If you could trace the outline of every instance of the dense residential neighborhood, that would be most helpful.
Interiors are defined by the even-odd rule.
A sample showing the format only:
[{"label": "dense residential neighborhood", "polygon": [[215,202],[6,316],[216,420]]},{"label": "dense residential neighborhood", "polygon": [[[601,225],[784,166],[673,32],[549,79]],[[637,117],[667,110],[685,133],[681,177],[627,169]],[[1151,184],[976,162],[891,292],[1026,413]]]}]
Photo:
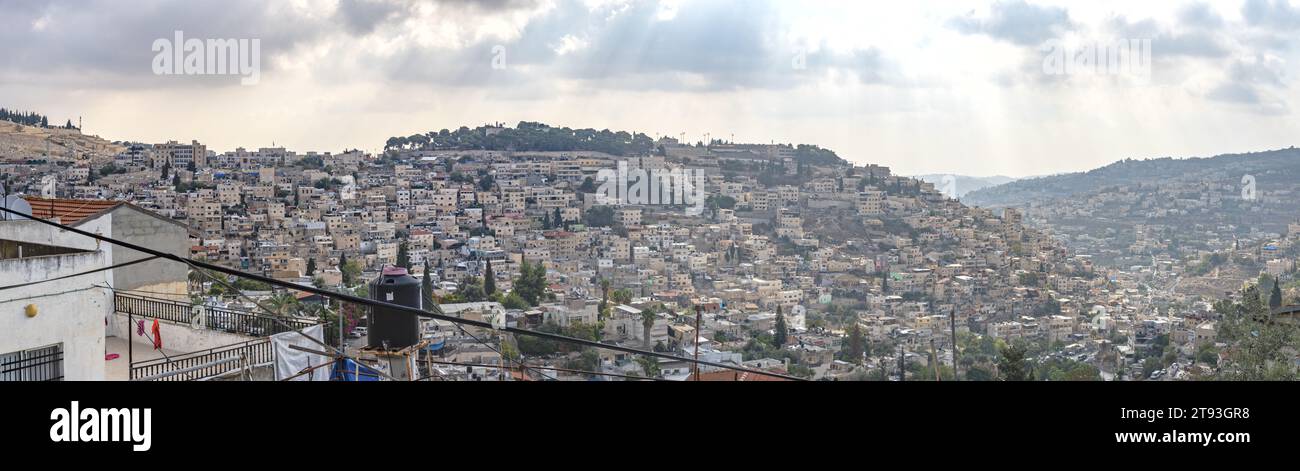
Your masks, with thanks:
[{"label": "dense residential neighborhood", "polygon": [[148,467],[237,458],[265,463],[447,466],[448,457],[524,463],[625,463],[646,455],[731,465],[781,456],[803,467],[831,468],[863,455],[980,465],[1056,461],[1076,449],[1114,463],[1143,463],[1293,456],[1299,409],[1286,389],[1300,383],[1300,150],[1296,146],[1300,74],[1300,0],[1176,0],[1171,2],[1012,0],[886,2],[791,0],[0,0],[0,173],[0,382],[13,398],[0,427],[0,449],[17,460],[62,463],[83,454],[101,466],[121,453]]},{"label": "dense residential neighborhood", "polygon": [[[495,124],[388,139],[383,152],[302,152],[276,147],[217,152],[194,140],[111,144],[116,153],[73,152],[63,155],[4,155],[5,187],[24,194],[35,215],[76,225],[80,207],[120,207],[167,222],[189,237],[177,254],[282,281],[363,296],[385,267],[401,267],[421,282],[424,295],[446,314],[751,369],[816,380],[1157,380],[1214,378],[1231,346],[1216,339],[1216,296],[1233,295],[1236,287],[1201,297],[1176,291],[1184,262],[1157,253],[1147,263],[1120,267],[1093,259],[1101,251],[1069,247],[1050,230],[1031,229],[1019,209],[990,210],[966,206],[919,179],[894,175],[887,166],[850,164],[827,149],[803,145],[684,142],[632,133],[560,128],[521,122],[516,128]],[[483,365],[468,369],[438,368],[441,377],[479,380],[629,378],[742,380],[740,373],[595,348],[584,348],[426,319],[421,330],[446,362]],[[166,283],[149,287],[115,283],[116,295],[158,298],[217,309],[267,310],[276,316],[337,329],[340,310],[352,348],[365,331],[366,314],[355,306],[251,281],[184,270]],[[602,170],[702,172],[703,212],[691,213],[689,201],[634,205],[602,190]],[[1294,275],[1298,224],[1286,233],[1227,255],[1267,264],[1267,276],[1279,287]],[[1138,228],[1136,245],[1159,245],[1162,227]],[[221,346],[211,339],[178,348],[177,353]]]}]

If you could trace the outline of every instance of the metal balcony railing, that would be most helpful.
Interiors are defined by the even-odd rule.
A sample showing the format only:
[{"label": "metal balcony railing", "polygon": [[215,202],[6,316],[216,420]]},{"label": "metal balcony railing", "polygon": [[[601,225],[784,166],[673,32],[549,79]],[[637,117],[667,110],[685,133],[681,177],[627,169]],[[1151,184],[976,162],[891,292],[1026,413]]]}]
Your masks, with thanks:
[{"label": "metal balcony railing", "polygon": [[170,381],[190,381],[210,379],[237,371],[246,366],[264,365],[273,361],[273,353],[270,340],[263,338],[184,354],[138,362],[131,364],[130,380]]},{"label": "metal balcony railing", "polygon": [[[244,311],[204,306],[204,328],[255,337],[263,337],[283,332],[298,330],[317,324],[315,321],[283,317],[279,318]],[[188,303],[117,293],[114,298],[116,312],[128,314],[144,318],[153,318],[183,324],[192,324],[197,320],[193,305]]]}]

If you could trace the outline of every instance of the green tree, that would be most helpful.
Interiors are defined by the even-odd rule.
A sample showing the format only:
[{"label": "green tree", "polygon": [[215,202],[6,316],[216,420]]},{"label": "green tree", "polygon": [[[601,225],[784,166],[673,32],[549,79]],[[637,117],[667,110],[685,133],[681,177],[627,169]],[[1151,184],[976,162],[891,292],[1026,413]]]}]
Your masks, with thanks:
[{"label": "green tree", "polygon": [[516,361],[520,358],[520,354],[513,342],[507,341],[502,341],[500,345],[501,354],[507,361]]},{"label": "green tree", "polygon": [[590,227],[609,227],[614,225],[614,212],[612,208],[608,206],[596,206],[587,209],[584,215],[586,220],[586,225]]},{"label": "green tree", "polygon": [[359,279],[362,273],[362,267],[355,261],[351,261],[347,260],[345,255],[341,255],[339,268],[342,275],[342,282],[345,287],[351,287],[359,283]]},{"label": "green tree", "polygon": [[491,260],[490,259],[486,261],[486,267],[484,273],[484,291],[487,296],[490,297],[497,291],[494,272],[492,268]]},{"label": "green tree", "polygon": [[469,276],[465,276],[462,280],[456,294],[466,302],[480,302],[486,300],[486,296],[484,290],[482,282],[477,277]]},{"label": "green tree", "polygon": [[578,357],[570,360],[565,363],[566,368],[578,370],[595,372],[599,369],[600,363],[599,353],[594,348],[587,348],[582,350]]},{"label": "green tree", "polygon": [[1018,344],[1001,349],[1001,358],[998,364],[998,369],[1000,377],[1005,381],[1024,381],[1030,378],[1026,371],[1025,348]]},{"label": "green tree", "polygon": [[531,306],[517,293],[511,292],[502,299],[501,304],[507,309],[515,309],[524,310],[529,308]]},{"label": "green tree", "polygon": [[299,313],[301,307],[299,302],[296,297],[292,293],[286,292],[273,296],[265,302],[268,309],[278,316],[283,317],[292,317]]},{"label": "green tree", "polygon": [[410,264],[410,258],[408,242],[404,241],[399,244],[397,257],[396,266],[405,268],[409,271],[411,267]]},{"label": "green tree", "polygon": [[601,318],[610,317],[610,312],[609,301],[610,283],[607,279],[601,278],[600,283],[602,294],[601,300],[598,306],[598,314]]},{"label": "green tree", "polygon": [[992,374],[987,370],[981,367],[976,366],[965,369],[965,379],[969,381],[991,381],[994,379]]},{"label": "green tree", "polygon": [[643,330],[643,334],[642,338],[643,348],[649,349],[651,347],[650,343],[652,330],[657,316],[652,308],[647,307],[640,314]]},{"label": "green tree", "polygon": [[612,302],[620,304],[626,304],[631,303],[633,295],[632,291],[625,288],[613,291],[609,297]]},{"label": "green tree", "polygon": [[[426,259],[423,266],[424,270],[422,276],[421,286],[422,298],[426,302],[432,303],[434,298],[433,293],[433,286],[431,278],[431,268],[428,259]],[[427,307],[431,308],[432,306]]]},{"label": "green tree", "polygon": [[1218,352],[1214,345],[1209,343],[1205,343],[1197,347],[1195,358],[1196,361],[1214,367],[1218,365]]},{"label": "green tree", "polygon": [[341,316],[333,309],[322,307],[312,312],[320,318],[323,326],[326,344],[337,345],[339,340],[336,337],[339,331],[340,316],[342,318],[344,331],[344,335],[350,334],[356,328],[366,311],[361,307],[352,303],[342,303],[340,309],[343,312]]},{"label": "green tree", "polygon": [[654,378],[661,377],[662,371],[657,357],[650,357],[643,355],[639,355],[636,360],[638,364],[642,367],[642,370],[647,377]]},{"label": "green tree", "polygon": [[337,267],[340,271],[342,275],[342,283],[344,287],[349,286],[352,280],[349,275],[344,270],[348,263],[347,258],[345,253],[340,253],[339,259]]},{"label": "green tree", "polygon": [[538,306],[545,292],[546,276],[546,271],[545,267],[542,263],[530,264],[526,260],[521,264],[519,277],[515,280],[513,291],[526,301],[531,306]]},{"label": "green tree", "polygon": [[1217,379],[1243,381],[1292,381],[1300,379],[1295,364],[1295,351],[1300,348],[1300,327],[1293,323],[1275,322],[1270,318],[1270,310],[1264,302],[1257,286],[1251,286],[1244,291],[1240,302],[1224,300],[1215,305],[1215,310],[1221,315],[1216,327],[1217,338],[1229,345],[1220,364]]},{"label": "green tree", "polygon": [[1282,304],[1282,293],[1280,287],[1280,282],[1274,281],[1273,286],[1269,301],[1269,307],[1271,310],[1275,310],[1279,308]]},{"label": "green tree", "polygon": [[306,269],[306,273],[303,275],[310,277],[314,276],[317,268],[315,258],[309,258],[307,262]]},{"label": "green tree", "polygon": [[841,358],[846,361],[856,364],[861,364],[866,353],[866,340],[865,335],[856,319],[851,324],[846,337],[841,346]]},{"label": "green tree", "polygon": [[773,338],[773,343],[777,348],[784,346],[788,340],[788,327],[780,305],[778,305],[776,312],[775,332]]}]

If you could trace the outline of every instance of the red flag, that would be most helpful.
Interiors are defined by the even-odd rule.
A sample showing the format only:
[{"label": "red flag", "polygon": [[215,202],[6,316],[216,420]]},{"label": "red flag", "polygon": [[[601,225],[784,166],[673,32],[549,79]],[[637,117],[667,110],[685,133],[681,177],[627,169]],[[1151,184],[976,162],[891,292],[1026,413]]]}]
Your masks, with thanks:
[{"label": "red flag", "polygon": [[161,349],[163,345],[160,332],[160,325],[158,320],[154,319],[152,324],[152,328],[153,340],[155,350]]}]

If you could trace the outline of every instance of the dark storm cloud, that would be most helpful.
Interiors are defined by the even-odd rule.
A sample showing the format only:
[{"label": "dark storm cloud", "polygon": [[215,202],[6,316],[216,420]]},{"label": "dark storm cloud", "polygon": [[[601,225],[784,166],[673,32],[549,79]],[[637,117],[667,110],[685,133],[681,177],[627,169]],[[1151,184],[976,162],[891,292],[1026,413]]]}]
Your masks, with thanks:
[{"label": "dark storm cloud", "polygon": [[[562,1],[553,9],[527,23],[518,39],[503,41],[487,39],[458,50],[435,47],[409,47],[393,58],[380,60],[375,65],[397,80],[462,86],[490,84],[503,85],[555,78],[595,82],[605,88],[706,91],[753,88],[790,88],[830,69],[845,70],[870,83],[882,78],[880,51],[872,49],[838,54],[803,51],[780,41],[784,25],[771,1],[735,0],[700,2],[681,7],[672,18],[663,19],[657,2],[641,1],[590,9],[579,1]],[[505,68],[495,70],[492,66],[499,53],[504,53]],[[562,54],[557,49],[567,40],[580,45]],[[800,58],[803,68],[795,66]]]},{"label": "dark storm cloud", "polygon": [[1249,25],[1293,31],[1300,27],[1300,8],[1291,7],[1287,0],[1247,0],[1242,7],[1242,17]]},{"label": "dark storm cloud", "polygon": [[967,34],[982,34],[997,39],[1011,42],[1023,46],[1036,46],[1050,39],[1056,38],[1073,27],[1066,9],[1058,7],[1040,6],[1028,3],[1022,0],[995,2],[990,8],[989,16],[984,18],[976,17],[973,12],[950,20],[949,25],[957,30]]},{"label": "dark storm cloud", "polygon": [[[1125,17],[1117,17],[1111,20],[1109,26],[1118,38],[1129,39],[1151,39],[1152,56],[1156,60],[1164,60],[1176,57],[1222,58],[1228,56],[1231,51],[1220,34],[1212,30],[1193,28],[1180,28],[1183,32],[1176,33],[1161,27],[1152,18],[1130,23]],[[1212,22],[1212,17],[1199,16],[1194,18],[1194,22]]]},{"label": "dark storm cloud", "polygon": [[1255,112],[1263,114],[1284,114],[1289,112],[1289,105],[1271,91],[1286,89],[1288,85],[1285,79],[1281,63],[1261,56],[1257,56],[1234,61],[1229,67],[1224,81],[1207,93],[1206,97],[1216,101],[1245,106]]},{"label": "dark storm cloud", "polygon": [[96,85],[119,86],[139,86],[146,82],[161,79],[152,74],[151,62],[156,53],[152,49],[153,41],[162,38],[173,39],[175,31],[183,31],[185,38],[216,39],[260,39],[263,73],[271,68],[269,57],[286,52],[327,32],[324,25],[302,19],[284,4],[252,0],[167,2],[147,1],[126,3],[112,0],[86,0],[42,3],[22,1],[4,1],[0,8],[0,67],[7,75],[36,76],[46,78],[95,76],[121,80]]},{"label": "dark storm cloud", "polygon": [[1179,21],[1183,24],[1189,26],[1206,29],[1216,29],[1221,28],[1224,24],[1224,19],[1207,4],[1198,2],[1188,4],[1179,9],[1178,16]]},{"label": "dark storm cloud", "polygon": [[363,35],[373,32],[375,28],[386,22],[401,18],[404,12],[408,13],[421,4],[435,5],[442,9],[457,13],[489,14],[536,7],[538,0],[339,0],[336,16],[351,33]]},{"label": "dark storm cloud", "polygon": [[[449,0],[426,2],[411,0],[340,0],[332,14],[327,4],[296,9],[288,3],[251,0],[140,1],[126,6],[115,0],[72,0],[46,3],[0,0],[0,75],[15,79],[79,81],[94,75],[100,88],[121,88],[233,84],[224,78],[155,76],[152,72],[153,41],[183,30],[186,39],[260,39],[263,77],[274,74],[275,61],[317,44],[334,44],[330,59],[311,64],[314,78],[321,81],[377,78],[442,86],[504,86],[528,84],[534,89],[552,86],[555,78],[582,81],[607,88],[707,91],[754,88],[785,89],[823,76],[830,70],[846,72],[864,82],[881,82],[887,75],[880,50],[870,49],[832,53],[820,48],[810,53],[790,45],[776,0],[717,0],[682,5],[672,17],[662,17],[658,1],[640,0],[591,8],[580,0],[559,0],[554,7],[528,20],[516,37],[472,34],[472,20],[538,9],[539,0]],[[411,28],[447,28],[449,23],[461,28],[458,40],[436,45],[407,39]],[[388,41],[401,36],[394,49],[377,52],[351,46],[372,37]],[[434,19],[418,25],[411,22],[426,4],[436,7]],[[578,47],[557,51],[566,41]]]},{"label": "dark storm cloud", "polygon": [[355,34],[367,34],[373,31],[379,24],[388,20],[409,7],[409,3],[384,0],[340,0],[336,14],[349,31]]},{"label": "dark storm cloud", "polygon": [[[157,76],[152,73],[153,42],[158,39],[172,40],[175,31],[182,31],[186,39],[260,39],[262,76],[275,72],[276,58],[295,53],[296,49],[337,35],[364,36],[385,23],[402,20],[419,2],[407,0],[341,0],[333,16],[319,5],[296,7],[288,2],[257,0],[120,1],[116,0],[78,0],[43,2],[0,0],[0,74],[11,80],[48,81],[66,80],[74,83],[87,77],[96,77],[96,88],[232,85],[239,82],[228,77]],[[446,0],[433,3],[450,13],[488,14],[535,5],[535,0]]]},{"label": "dark storm cloud", "polygon": [[[637,3],[615,15],[606,23],[592,31],[589,48],[572,55],[564,64],[577,76],[594,79],[610,76],[611,72],[618,75],[654,75],[666,72],[691,74],[710,78],[713,83],[741,86],[758,86],[779,78],[772,75],[784,64],[784,72],[790,72],[789,61],[776,61],[777,52],[766,34],[777,32],[779,25],[769,3],[748,1],[720,1],[694,4],[687,8],[681,8],[672,20],[657,21],[658,6],[650,2]],[[786,51],[791,58],[794,51]]]}]

